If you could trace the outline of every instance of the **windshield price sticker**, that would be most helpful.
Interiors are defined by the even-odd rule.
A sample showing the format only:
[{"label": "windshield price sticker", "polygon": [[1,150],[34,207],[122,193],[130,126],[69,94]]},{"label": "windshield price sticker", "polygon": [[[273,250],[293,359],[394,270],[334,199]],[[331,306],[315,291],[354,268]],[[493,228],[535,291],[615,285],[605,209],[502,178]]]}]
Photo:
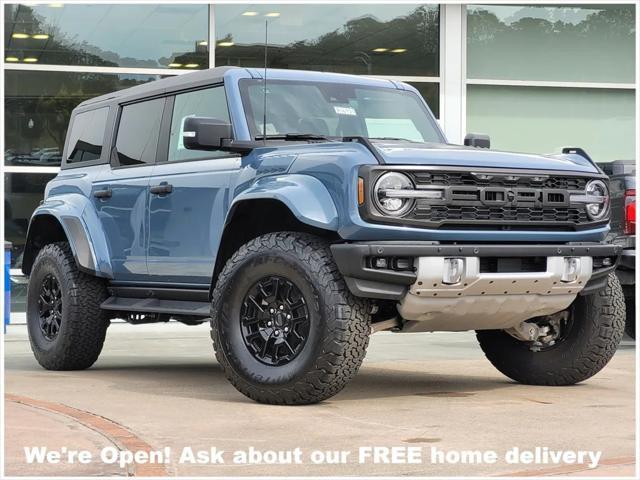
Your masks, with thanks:
[{"label": "windshield price sticker", "polygon": [[333,106],[334,110],[336,114],[340,115],[357,116],[357,114],[354,108],[350,107],[340,106]]}]

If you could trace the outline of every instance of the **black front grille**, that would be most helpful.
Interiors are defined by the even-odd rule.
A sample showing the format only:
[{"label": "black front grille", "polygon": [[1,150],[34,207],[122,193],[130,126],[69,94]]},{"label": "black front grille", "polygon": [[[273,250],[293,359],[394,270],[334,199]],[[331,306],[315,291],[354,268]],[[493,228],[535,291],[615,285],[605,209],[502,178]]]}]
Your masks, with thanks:
[{"label": "black front grille", "polygon": [[483,220],[491,220],[511,222],[569,222],[577,224],[588,223],[589,219],[584,208],[564,208],[520,207],[514,206],[492,207],[473,205],[463,206],[429,205],[423,200],[418,200],[413,212],[409,216],[419,220],[432,222],[466,220],[470,221]]},{"label": "black front grille", "polygon": [[[392,169],[410,175],[417,191],[437,189],[442,192],[442,198],[417,198],[413,200],[413,207],[401,217],[392,218],[380,211],[372,204],[361,210],[365,217],[373,221],[431,228],[495,230],[543,230],[568,231],[589,228],[607,221],[593,222],[588,216],[584,204],[572,200],[572,195],[583,194],[587,184],[593,177],[581,175],[567,175],[561,173],[529,170],[520,172],[497,169],[465,171],[458,169],[439,171],[430,168],[420,169]],[[371,189],[378,177],[388,171],[384,166],[370,170],[365,176]]]},{"label": "black front grille", "polygon": [[417,188],[424,187],[445,186],[445,198],[441,200],[417,199],[414,208],[407,214],[407,218],[428,223],[453,224],[463,224],[479,222],[495,222],[496,226],[508,224],[547,224],[559,223],[578,225],[590,222],[583,205],[570,205],[570,194],[584,191],[588,178],[564,176],[501,174],[478,172],[415,172],[409,172]]}]

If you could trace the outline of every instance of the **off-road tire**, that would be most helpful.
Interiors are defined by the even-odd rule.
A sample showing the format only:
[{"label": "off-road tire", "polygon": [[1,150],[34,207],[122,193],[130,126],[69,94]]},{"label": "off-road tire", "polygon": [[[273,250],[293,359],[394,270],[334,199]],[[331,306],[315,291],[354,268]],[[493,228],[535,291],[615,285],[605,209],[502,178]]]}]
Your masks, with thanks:
[{"label": "off-road tire", "polygon": [[[264,235],[252,240],[240,248],[225,265],[218,278],[212,297],[211,318],[211,336],[216,356],[227,378],[237,390],[255,401],[268,404],[299,405],[317,403],[339,393],[356,374],[364,358],[370,334],[369,302],[351,295],[334,261],[327,242],[313,235],[294,232],[278,232]],[[253,282],[265,275],[280,275],[294,282],[303,294],[310,311],[310,335],[299,356],[284,366],[264,365],[253,357],[241,339],[240,326],[240,304]]]},{"label": "off-road tire", "polygon": [[[68,243],[63,241],[46,245],[39,252],[34,262],[27,292],[27,321],[29,337],[32,350],[39,364],[47,370],[79,370],[88,368],[97,360],[102,349],[109,321],[107,314],[100,308],[100,304],[107,298],[108,294],[104,281],[79,271]],[[38,302],[42,280],[48,275],[53,275],[59,283],[62,296],[62,318],[57,336],[49,341],[40,329],[38,314]]]},{"label": "off-road tire", "polygon": [[575,384],[590,378],[601,370],[613,356],[623,336],[625,319],[625,304],[621,287],[615,274],[609,274],[605,288],[590,295],[578,296],[570,308],[573,316],[572,325],[564,338],[553,346],[536,352],[531,350],[529,342],[520,341],[501,330],[477,331],[477,337],[481,347],[489,361],[501,372],[508,377],[523,384],[536,385],[558,386]]}]

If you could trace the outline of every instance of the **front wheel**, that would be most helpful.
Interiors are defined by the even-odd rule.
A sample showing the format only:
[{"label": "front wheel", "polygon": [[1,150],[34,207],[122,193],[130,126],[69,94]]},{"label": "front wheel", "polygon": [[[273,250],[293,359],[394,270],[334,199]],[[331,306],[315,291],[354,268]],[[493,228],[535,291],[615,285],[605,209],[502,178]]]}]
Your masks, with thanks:
[{"label": "front wheel", "polygon": [[567,311],[541,319],[537,323],[545,328],[548,335],[538,343],[520,341],[502,330],[477,331],[477,337],[481,347],[489,361],[502,373],[517,382],[533,385],[570,385],[586,380],[600,371],[613,356],[623,336],[625,321],[625,304],[621,287],[615,274],[609,274],[606,288],[588,296],[579,296]]},{"label": "front wheel", "polygon": [[354,377],[364,358],[370,332],[368,304],[350,293],[333,260],[327,242],[312,235],[290,232],[281,232],[261,236],[242,246],[227,263],[220,274],[213,293],[211,333],[216,356],[227,378],[241,393],[258,402],[273,404],[309,404],[319,402],[336,394]]}]

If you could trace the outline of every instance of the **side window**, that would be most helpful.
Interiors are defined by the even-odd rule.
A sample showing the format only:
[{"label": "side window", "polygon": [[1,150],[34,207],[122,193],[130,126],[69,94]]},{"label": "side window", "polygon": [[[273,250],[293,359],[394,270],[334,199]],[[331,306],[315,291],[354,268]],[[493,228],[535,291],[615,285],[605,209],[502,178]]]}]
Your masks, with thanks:
[{"label": "side window", "polygon": [[214,158],[218,156],[228,156],[227,152],[214,151],[208,152],[186,149],[183,144],[183,127],[185,119],[193,116],[214,118],[229,122],[230,120],[224,88],[221,86],[189,92],[176,95],[171,124],[171,128],[168,157],[168,161],[177,161],[201,158]]},{"label": "side window", "polygon": [[119,165],[132,165],[155,162],[159,134],[165,99],[161,98],[123,106],[117,133],[116,148]]},{"label": "side window", "polygon": [[99,159],[101,155],[109,107],[103,107],[98,109],[84,112],[78,114],[74,117],[69,138],[68,149],[67,164],[86,162]]}]

